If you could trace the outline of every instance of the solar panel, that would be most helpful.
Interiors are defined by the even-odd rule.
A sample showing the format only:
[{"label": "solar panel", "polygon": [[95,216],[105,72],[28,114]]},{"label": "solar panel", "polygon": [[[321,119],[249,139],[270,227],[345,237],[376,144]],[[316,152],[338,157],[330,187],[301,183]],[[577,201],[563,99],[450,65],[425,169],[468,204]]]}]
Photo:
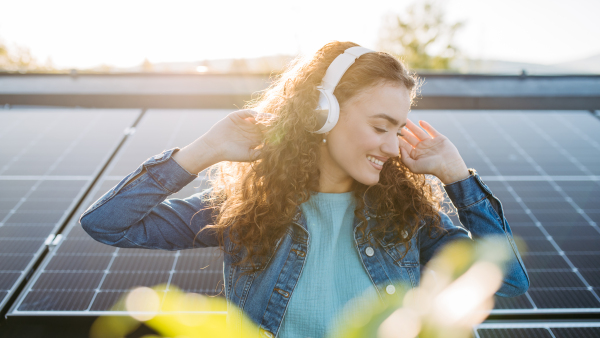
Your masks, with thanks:
[{"label": "solar panel", "polygon": [[[600,121],[586,111],[546,111],[542,112],[520,111],[415,111],[408,116],[414,121],[421,119],[427,120],[455,144],[469,167],[475,168],[502,203],[508,221],[515,235],[531,278],[531,288],[525,295],[513,298],[497,298],[493,314],[575,313],[596,312],[600,311],[600,232],[598,228],[600,191]],[[71,221],[62,241],[44,262],[8,315],[59,313],[82,315],[106,313],[112,303],[129,288],[136,285],[151,285],[163,282],[181,287],[185,290],[209,294],[218,293],[223,263],[214,249],[194,249],[174,253],[135,249],[118,249],[95,242],[75,223]],[[229,111],[166,111],[152,110],[145,115],[132,138],[127,141],[78,214],[147,158],[175,146],[182,147],[201,135]],[[172,197],[188,196],[205,188],[201,181],[196,181]],[[66,279],[75,280],[70,288],[60,288]],[[146,262],[155,259],[157,264],[146,270]],[[137,273],[124,267],[139,266]],[[453,221],[458,224],[457,216],[452,216]]]},{"label": "solar panel", "polygon": [[139,114],[139,110],[59,109],[36,110],[0,110],[0,206],[0,311],[4,308],[10,297],[32,268],[35,262],[46,249],[47,240],[51,240],[81,198],[123,137],[123,132]]},{"label": "solar panel", "polygon": [[594,338],[600,336],[600,322],[532,322],[528,323],[510,322],[502,323],[484,323],[475,329],[474,336],[477,338],[567,338]]},{"label": "solar panel", "polygon": [[[64,313],[71,315],[96,315],[109,312],[116,301],[128,291],[137,286],[153,286],[159,284],[167,284],[166,291],[174,285],[185,291],[211,295],[220,294],[222,285],[222,256],[216,248],[201,248],[174,252],[156,250],[115,248],[95,241],[82,229],[76,217],[67,225],[62,242],[57,245],[46,258],[11,311],[9,315],[38,315]],[[76,213],[78,217],[90,205],[148,158],[165,150],[177,146],[181,148],[195,140],[232,110],[187,111],[149,110],[139,123],[135,132],[120,149],[92,192]],[[204,190],[209,186],[200,178],[168,198],[182,198]]]},{"label": "solar panel", "polygon": [[500,198],[508,221],[514,233],[522,240],[521,251],[531,279],[531,286],[526,295],[510,299],[496,298],[495,314],[578,312],[596,312],[600,310],[600,260],[595,259],[600,253],[599,205],[600,197],[600,121],[587,112],[547,112],[497,111],[499,112],[436,113],[437,123],[441,132],[447,135],[457,146],[468,166],[476,168],[493,192]]}]

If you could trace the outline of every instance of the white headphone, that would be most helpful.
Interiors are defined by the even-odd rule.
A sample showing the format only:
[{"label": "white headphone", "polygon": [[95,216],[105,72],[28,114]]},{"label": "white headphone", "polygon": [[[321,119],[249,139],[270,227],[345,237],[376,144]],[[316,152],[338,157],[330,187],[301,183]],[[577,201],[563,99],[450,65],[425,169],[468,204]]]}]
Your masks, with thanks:
[{"label": "white headphone", "polygon": [[355,46],[347,49],[335,59],[328,68],[321,84],[317,88],[320,93],[317,109],[315,109],[317,116],[317,130],[311,133],[322,134],[328,132],[335,126],[338,121],[340,112],[339,103],[333,93],[337,85],[347,69],[355,62],[355,60],[365,53],[377,52],[360,46]]}]

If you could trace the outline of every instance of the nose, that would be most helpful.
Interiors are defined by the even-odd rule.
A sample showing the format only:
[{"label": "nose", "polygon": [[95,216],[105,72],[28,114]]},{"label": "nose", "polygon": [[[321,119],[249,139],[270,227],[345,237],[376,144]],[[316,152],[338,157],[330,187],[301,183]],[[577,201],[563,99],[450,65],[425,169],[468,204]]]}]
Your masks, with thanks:
[{"label": "nose", "polygon": [[399,144],[399,137],[395,134],[390,133],[389,132],[390,136],[385,138],[385,142],[381,145],[381,150],[386,156],[391,157],[396,157],[400,155]]}]

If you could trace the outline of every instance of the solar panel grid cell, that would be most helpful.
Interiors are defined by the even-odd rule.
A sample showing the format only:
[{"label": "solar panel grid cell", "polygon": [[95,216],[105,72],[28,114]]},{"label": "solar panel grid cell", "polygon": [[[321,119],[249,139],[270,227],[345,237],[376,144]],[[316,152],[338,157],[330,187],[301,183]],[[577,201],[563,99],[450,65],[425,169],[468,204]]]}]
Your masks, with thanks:
[{"label": "solar panel grid cell", "polygon": [[532,288],[541,289],[564,288],[570,288],[577,287],[584,288],[586,287],[578,276],[574,273],[566,269],[561,271],[544,271],[536,270],[530,271],[531,285]]},{"label": "solar panel grid cell", "polygon": [[15,240],[11,238],[0,238],[0,257],[7,257],[2,254],[32,254],[38,251],[41,246],[44,242],[46,238],[31,239],[27,239]]},{"label": "solar panel grid cell", "polygon": [[494,309],[501,310],[529,309],[533,309],[534,307],[530,299],[527,295],[520,295],[522,296],[508,298],[502,297],[494,297]]},{"label": "solar panel grid cell", "polygon": [[580,328],[574,327],[576,328],[552,328],[551,330],[553,333],[555,338],[593,338],[600,337],[600,328],[596,327],[588,327]]},{"label": "solar panel grid cell", "polygon": [[111,272],[124,271],[170,271],[173,265],[175,258],[175,254],[170,255],[152,256],[127,255],[127,254],[123,248],[114,260],[111,266]]},{"label": "solar panel grid cell", "polygon": [[29,239],[37,237],[46,238],[44,237],[54,228],[54,224],[50,223],[37,223],[27,224],[9,223],[5,223],[0,229],[0,238],[5,239],[13,239],[17,240],[22,239]]},{"label": "solar panel grid cell", "polygon": [[565,270],[570,270],[570,267],[563,258],[563,257],[555,253],[548,254],[543,254],[539,255],[529,254],[524,255],[523,258],[525,265],[527,266],[528,272],[532,272],[538,270],[544,271],[552,269],[553,270],[559,269],[564,271]]},{"label": "solar panel grid cell", "polygon": [[575,253],[571,253],[567,254],[568,258],[572,261],[575,266],[580,269],[600,269],[600,251],[595,253],[581,253],[583,254]]},{"label": "solar panel grid cell", "polygon": [[[543,234],[540,229],[532,224],[530,224],[524,223],[527,225],[515,225],[511,223],[508,223],[511,225],[511,229],[514,235],[517,235],[522,238],[543,237]],[[507,214],[511,214],[507,211],[506,212]]]},{"label": "solar panel grid cell", "polygon": [[598,233],[597,229],[591,226],[585,222],[576,222],[554,223],[546,222],[545,227],[546,231],[555,238],[575,238],[580,239],[584,238],[595,239],[600,239],[600,233]]},{"label": "solar panel grid cell", "polygon": [[89,308],[92,311],[126,311],[125,307],[122,303],[118,305],[118,301],[125,297],[127,293],[126,291],[101,291],[95,295],[94,301]]},{"label": "solar panel grid cell", "polygon": [[12,272],[8,271],[4,271],[0,272],[0,290],[4,290],[8,291],[10,288],[18,278],[20,275],[20,271]]},{"label": "solar panel grid cell", "polygon": [[528,292],[536,306],[541,309],[571,309],[594,308],[600,308],[600,303],[591,291],[582,289],[578,290],[568,289],[563,288],[561,289],[553,289],[549,290],[535,289],[531,289]]},{"label": "solar panel grid cell", "polygon": [[600,286],[600,269],[580,269],[579,271],[592,287],[599,288]]},{"label": "solar panel grid cell", "polygon": [[16,212],[11,214],[8,221],[15,224],[30,223],[50,223],[56,225],[64,215],[64,211],[49,211],[45,212],[32,212],[28,213]]},{"label": "solar panel grid cell", "polygon": [[176,271],[197,271],[198,269],[202,269],[213,266],[219,266],[219,263],[222,263],[223,258],[223,254],[218,249],[214,248],[201,248],[203,249],[189,250],[193,252],[182,252],[177,261]]},{"label": "solar panel grid cell", "polygon": [[519,329],[515,328],[513,329],[481,329],[477,330],[480,338],[555,338],[548,329],[542,328],[537,328]]},{"label": "solar panel grid cell", "polygon": [[222,272],[222,269],[211,269],[200,272],[189,271],[187,272],[178,272],[173,275],[172,284],[177,286],[186,292],[191,292],[204,294],[212,296],[219,295],[224,296]]},{"label": "solar panel grid cell", "polygon": [[82,253],[76,254],[56,254],[57,258],[53,260],[47,265],[45,270],[48,271],[55,272],[67,270],[96,271],[101,271],[106,269],[112,257],[112,254],[105,255]]},{"label": "solar panel grid cell", "polygon": [[19,309],[22,311],[33,311],[37,312],[46,311],[82,311],[86,310],[91,300],[94,295],[94,291],[82,291],[72,290],[64,291],[30,290],[20,305]]},{"label": "solar panel grid cell", "polygon": [[11,272],[20,271],[25,269],[31,260],[34,254],[28,255],[30,254],[7,254],[0,256],[2,259],[2,267],[3,271],[13,271]]},{"label": "solar panel grid cell", "polygon": [[97,242],[92,239],[84,238],[65,238],[61,244],[57,249],[56,254],[76,254],[80,253],[95,254],[110,254],[114,253],[116,249],[112,247],[106,245],[102,243]]},{"label": "solar panel grid cell", "polygon": [[142,286],[151,287],[155,285],[168,283],[169,277],[169,271],[110,271],[105,277],[103,283],[98,286],[101,290],[118,290],[125,291],[135,287]]},{"label": "solar panel grid cell", "polygon": [[103,272],[83,272],[75,270],[61,270],[57,272],[47,271],[41,275],[33,289],[34,290],[50,290],[59,291],[78,290],[80,291],[92,289],[96,287],[103,276]]},{"label": "solar panel grid cell", "polygon": [[479,325],[475,332],[475,337],[505,337],[509,338],[528,337],[544,337],[547,332],[551,337],[558,338],[582,338],[597,337],[600,332],[600,323],[591,321],[580,322],[572,321],[537,321],[515,322],[505,321],[507,322],[484,323]]}]

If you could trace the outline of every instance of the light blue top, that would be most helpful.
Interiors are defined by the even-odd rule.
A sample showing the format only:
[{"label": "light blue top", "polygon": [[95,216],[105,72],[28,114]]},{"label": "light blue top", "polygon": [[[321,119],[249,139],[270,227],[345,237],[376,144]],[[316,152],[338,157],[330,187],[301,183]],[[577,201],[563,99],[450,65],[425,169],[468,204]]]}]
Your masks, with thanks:
[{"label": "light blue top", "polygon": [[352,228],[356,203],[351,192],[346,193],[317,193],[311,196],[309,200],[301,205],[301,209],[307,221],[307,226],[310,236],[310,241],[305,265],[295,288],[284,316],[281,328],[277,335],[278,338],[291,338],[322,337],[342,319],[341,313],[345,306],[359,309],[364,298],[354,299],[365,292],[372,294],[372,300],[378,301],[376,290],[363,265],[356,249]]}]

